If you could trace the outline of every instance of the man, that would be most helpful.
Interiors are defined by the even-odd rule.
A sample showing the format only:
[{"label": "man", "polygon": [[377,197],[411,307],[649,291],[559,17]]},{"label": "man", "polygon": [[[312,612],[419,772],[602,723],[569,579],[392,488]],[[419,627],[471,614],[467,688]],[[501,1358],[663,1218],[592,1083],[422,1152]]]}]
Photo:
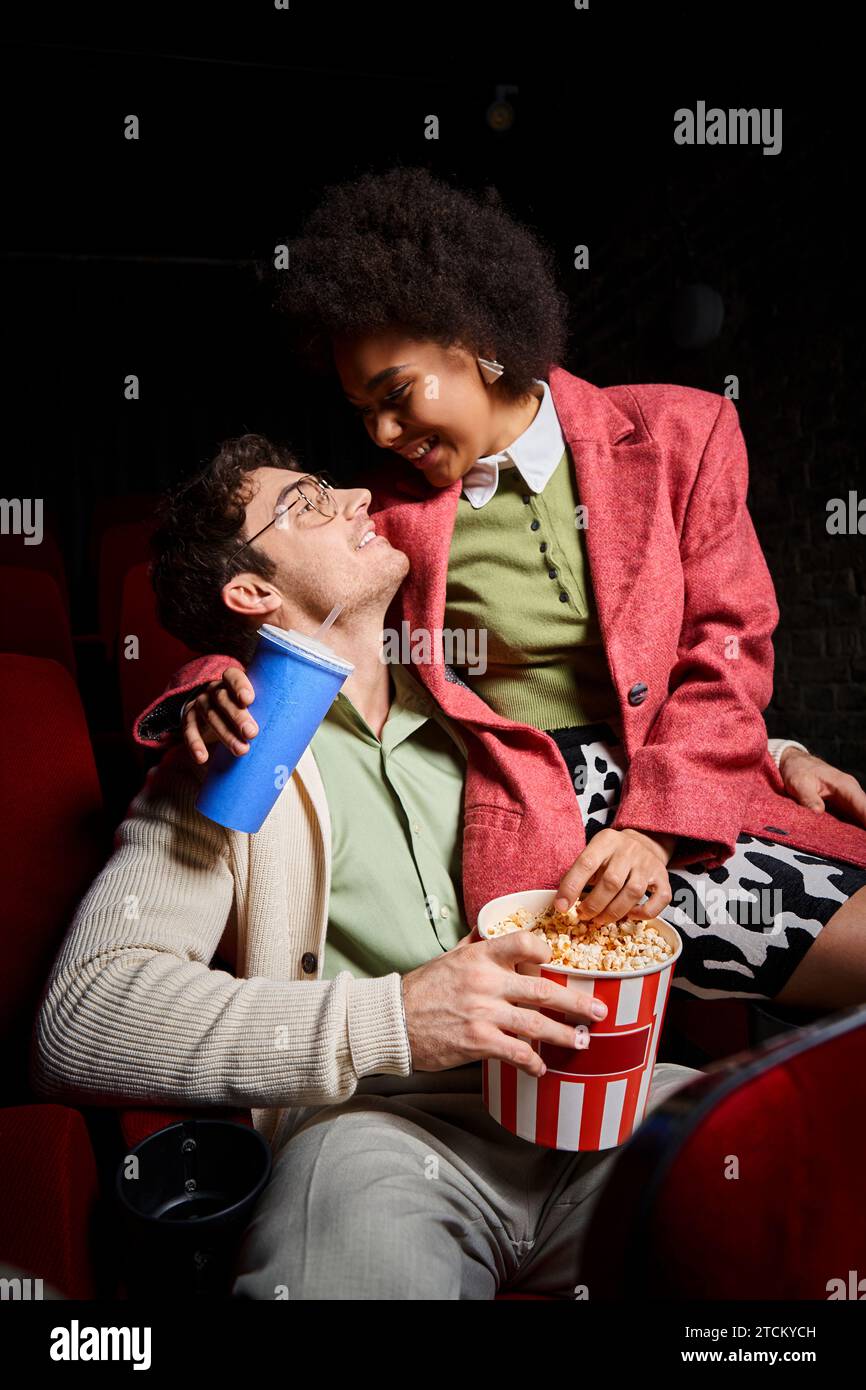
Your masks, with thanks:
[{"label": "man", "polygon": [[[518,962],[547,962],[551,950],[527,932],[484,943],[466,932],[459,884],[463,751],[453,729],[409,673],[379,660],[385,611],[408,569],[407,557],[374,532],[366,489],[333,491],[300,473],[291,456],[253,435],[225,445],[215,461],[170,501],[153,576],[165,618],[179,631],[196,632],[200,648],[229,650],[246,661],[262,622],[313,632],[338,597],[345,606],[328,642],[356,667],[264,825],[255,836],[224,830],[196,812],[194,801],[206,771],[178,747],[152,772],[118,832],[116,850],[83,900],[48,980],[34,1035],[32,1082],[37,1094],[89,1103],[157,1103],[252,1107],[254,1121],[275,1148],[274,1172],[243,1243],[235,1294],[265,1298],[489,1298],[504,1284],[536,1292],[565,1294],[578,1283],[580,1238],[615,1151],[579,1155],[535,1146],[501,1129],[482,1106],[480,1058],[503,1058],[534,1075],[544,1066],[529,1040],[574,1047],[576,1027],[594,1020],[589,1001],[564,1004],[556,985],[515,971]],[[675,1064],[656,1066],[649,1106],[698,1074]],[[554,996],[568,1023],[545,1016]]]}]

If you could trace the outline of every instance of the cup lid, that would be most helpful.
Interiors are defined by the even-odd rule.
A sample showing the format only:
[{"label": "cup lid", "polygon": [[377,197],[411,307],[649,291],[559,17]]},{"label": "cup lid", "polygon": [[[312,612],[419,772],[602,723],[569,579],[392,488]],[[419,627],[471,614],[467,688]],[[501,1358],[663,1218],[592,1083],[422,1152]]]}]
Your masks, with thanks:
[{"label": "cup lid", "polygon": [[298,650],[306,654],[321,657],[331,666],[348,675],[355,669],[354,664],[341,657],[324,643],[314,638],[291,629],[287,630],[271,624],[263,624],[258,632],[284,648]]}]

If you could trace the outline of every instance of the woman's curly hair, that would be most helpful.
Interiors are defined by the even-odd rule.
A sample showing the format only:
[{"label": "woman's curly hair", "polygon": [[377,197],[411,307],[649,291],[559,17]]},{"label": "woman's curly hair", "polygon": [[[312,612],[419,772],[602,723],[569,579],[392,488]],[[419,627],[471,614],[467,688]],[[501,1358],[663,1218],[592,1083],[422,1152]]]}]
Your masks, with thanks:
[{"label": "woman's curly hair", "polygon": [[196,474],[182,482],[162,499],[159,515],[160,525],[151,540],[151,580],[157,599],[157,611],[161,625],[195,651],[232,655],[246,665],[255,647],[258,633],[222,602],[221,589],[236,574],[246,570],[272,581],[277,569],[272,559],[252,544],[231,559],[244,540],[245,508],[255,491],[249,475],[261,466],[303,471],[290,450],[256,434],[250,433],[223,442],[215,458]]},{"label": "woman's curly hair", "polygon": [[497,388],[511,398],[525,396],[534,378],[543,378],[563,357],[567,333],[568,301],[556,284],[553,255],[537,236],[509,216],[495,187],[476,192],[454,188],[423,168],[395,167],[383,173],[366,174],[354,181],[329,187],[295,239],[288,241],[289,268],[278,275],[276,304],[289,314],[296,348],[311,366],[320,370],[330,368],[332,338],[402,328],[408,335],[445,346],[460,344],[475,354],[493,353],[506,369]]}]

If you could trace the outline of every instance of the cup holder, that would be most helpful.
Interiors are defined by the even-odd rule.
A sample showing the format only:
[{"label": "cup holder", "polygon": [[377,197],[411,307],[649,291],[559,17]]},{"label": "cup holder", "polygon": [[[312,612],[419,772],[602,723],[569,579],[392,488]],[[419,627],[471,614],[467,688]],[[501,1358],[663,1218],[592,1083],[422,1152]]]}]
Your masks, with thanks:
[{"label": "cup holder", "polygon": [[114,1195],[122,1221],[123,1248],[122,1260],[128,1297],[146,1300],[191,1296],[220,1297],[229,1295],[232,1267],[239,1241],[270,1175],[273,1160],[270,1146],[256,1129],[230,1121],[210,1119],[189,1119],[166,1127],[137,1144],[118,1165]]}]

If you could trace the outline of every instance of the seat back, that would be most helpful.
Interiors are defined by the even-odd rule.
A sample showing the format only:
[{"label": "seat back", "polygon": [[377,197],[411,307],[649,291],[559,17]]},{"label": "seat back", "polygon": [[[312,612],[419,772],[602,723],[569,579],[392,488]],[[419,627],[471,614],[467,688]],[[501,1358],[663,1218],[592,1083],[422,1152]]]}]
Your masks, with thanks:
[{"label": "seat back", "polygon": [[69,672],[54,660],[4,653],[0,657],[0,687],[12,693],[11,723],[0,762],[0,834],[4,845],[3,910],[0,916],[0,949],[4,966],[0,975],[0,1037],[4,1051],[3,1084],[0,1103],[8,1104],[28,1098],[27,1065],[30,1034],[41,992],[79,900],[98,871],[109,848],[102,812],[102,797],[86,723],[76,687]]},{"label": "seat back", "polygon": [[148,565],[144,563],[131,567],[124,579],[117,657],[124,727],[124,731],[131,740],[133,725],[138,715],[164,688],[169,677],[196,654],[162,628],[157,615],[156,598],[149,578]]},{"label": "seat back", "polygon": [[632,1297],[660,1299],[827,1300],[835,1278],[846,1282],[852,1269],[865,1273],[866,1221],[861,1160],[866,1152],[866,1111],[860,1079],[866,1066],[866,1006],[858,1005],[717,1063],[654,1110],[619,1155],[595,1209],[585,1241],[582,1279],[591,1298],[622,1300]]},{"label": "seat back", "polygon": [[149,557],[149,541],[155,525],[149,520],[117,522],[107,527],[102,535],[100,543],[98,575],[99,595],[99,631],[110,659],[117,641],[125,578],[131,568],[147,561]]},{"label": "seat back", "polygon": [[99,1209],[99,1170],[84,1117],[74,1108],[52,1103],[0,1108],[0,1190],[4,1195],[0,1211],[0,1275],[12,1279],[43,1281],[41,1286],[29,1285],[35,1297],[91,1300],[98,1296],[94,1223]]},{"label": "seat back", "polygon": [[111,527],[135,522],[155,525],[161,494],[150,492],[139,492],[100,497],[93,502],[89,540],[89,568],[92,573],[97,573],[103,537]]},{"label": "seat back", "polygon": [[58,662],[74,675],[76,670],[74,651],[66,602],[53,573],[35,568],[30,569],[3,565],[0,569],[0,651],[48,658]]},{"label": "seat back", "polygon": [[55,581],[64,601],[64,605],[68,605],[68,585],[63,555],[48,517],[39,545],[28,544],[22,535],[12,534],[0,534],[0,569],[9,566],[30,571],[39,571],[51,575]]}]

